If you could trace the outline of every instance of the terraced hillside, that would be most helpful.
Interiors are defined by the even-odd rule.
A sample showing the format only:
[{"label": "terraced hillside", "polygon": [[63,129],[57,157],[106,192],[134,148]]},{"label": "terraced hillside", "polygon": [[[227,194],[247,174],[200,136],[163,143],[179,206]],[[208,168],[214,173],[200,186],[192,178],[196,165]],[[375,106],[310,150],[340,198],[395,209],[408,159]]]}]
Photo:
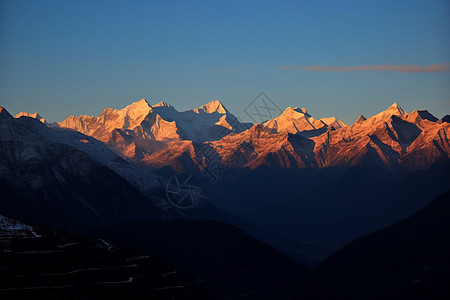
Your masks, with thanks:
[{"label": "terraced hillside", "polygon": [[82,237],[72,236],[56,230],[41,227],[37,228],[0,216],[0,292],[0,298],[24,298],[37,297],[41,299],[56,298],[118,298],[154,297],[163,299],[182,298],[207,298],[199,286],[160,259],[144,255],[137,249],[126,249],[113,245],[102,239],[95,240]]}]

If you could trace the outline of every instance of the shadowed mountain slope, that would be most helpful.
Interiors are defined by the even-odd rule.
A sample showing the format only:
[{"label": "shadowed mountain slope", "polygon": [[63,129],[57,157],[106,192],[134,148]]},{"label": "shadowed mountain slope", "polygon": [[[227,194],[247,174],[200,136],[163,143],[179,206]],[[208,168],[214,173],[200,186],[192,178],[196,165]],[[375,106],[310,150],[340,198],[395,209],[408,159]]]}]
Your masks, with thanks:
[{"label": "shadowed mountain slope", "polygon": [[333,295],[340,295],[342,299],[354,298],[359,299],[448,299],[450,295],[450,224],[450,191],[438,197],[423,209],[409,217],[387,228],[379,230],[374,233],[350,243],[326,259],[315,271],[315,279],[319,281],[322,297],[327,298]]}]

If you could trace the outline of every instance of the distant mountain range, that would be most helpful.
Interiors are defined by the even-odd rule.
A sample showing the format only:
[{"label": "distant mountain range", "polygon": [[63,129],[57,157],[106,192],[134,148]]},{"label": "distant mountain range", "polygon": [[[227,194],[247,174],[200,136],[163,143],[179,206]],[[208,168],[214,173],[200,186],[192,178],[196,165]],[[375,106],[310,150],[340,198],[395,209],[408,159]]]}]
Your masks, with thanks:
[{"label": "distant mountain range", "polygon": [[240,132],[250,127],[251,125],[239,122],[237,118],[226,110],[224,106],[218,101],[211,102],[201,107],[183,112],[179,112],[172,106],[163,102],[151,106],[144,98],[120,110],[105,109],[98,117],[91,117],[83,115],[78,117],[72,116],[63,121],[52,125],[64,128],[70,128],[91,136],[109,145],[124,157],[140,160],[168,144],[179,141],[185,141],[202,142],[219,139],[231,132]]},{"label": "distant mountain range", "polygon": [[[334,117],[317,120],[308,113],[305,108],[289,107],[280,115],[261,124],[242,123],[218,101],[213,101],[199,108],[178,112],[172,105],[162,102],[152,106],[143,98],[120,110],[106,108],[99,117],[79,116],[72,116],[61,122],[50,124],[50,126],[73,129],[102,141],[122,157],[145,163],[155,169],[168,167],[177,172],[203,170],[211,166],[211,162],[220,164],[229,169],[244,168],[253,170],[263,166],[275,166],[289,169],[296,168],[312,168],[347,167],[370,164],[392,168],[400,167],[412,170],[424,169],[439,161],[448,160],[450,153],[450,125],[445,117],[440,120],[425,110],[417,110],[407,114],[396,102],[387,109],[367,119],[362,116],[350,127]],[[20,113],[15,117],[28,116],[45,121],[39,114]]]},{"label": "distant mountain range", "polygon": [[[396,103],[386,110],[366,120],[361,119],[350,127],[332,117],[328,125],[322,120],[316,120],[304,110],[288,108],[278,117],[240,132],[232,133],[220,139],[216,139],[201,145],[192,144],[186,145],[186,142],[175,142],[168,144],[166,148],[155,152],[145,157],[142,161],[155,168],[170,166],[176,171],[189,170],[194,166],[202,170],[208,167],[207,154],[219,156],[216,160],[229,169],[244,168],[253,170],[263,166],[281,167],[286,169],[345,167],[375,165],[391,168],[399,167],[413,170],[424,169],[439,161],[449,159],[450,149],[449,139],[450,131],[450,122],[440,122],[427,111],[417,111],[407,114]],[[210,152],[203,149],[210,147]]]}]

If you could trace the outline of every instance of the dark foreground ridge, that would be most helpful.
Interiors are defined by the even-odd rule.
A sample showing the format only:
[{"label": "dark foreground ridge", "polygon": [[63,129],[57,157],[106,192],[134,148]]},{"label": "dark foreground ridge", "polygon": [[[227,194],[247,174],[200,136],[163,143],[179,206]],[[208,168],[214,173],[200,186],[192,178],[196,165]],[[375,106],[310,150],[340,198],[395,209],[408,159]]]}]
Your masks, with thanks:
[{"label": "dark foreground ridge", "polygon": [[339,295],[338,299],[450,299],[450,190],[434,200],[427,206],[410,217],[389,227],[352,242],[326,259],[314,272],[314,277],[320,288],[321,298],[328,299],[334,295]]},{"label": "dark foreground ridge", "polygon": [[193,279],[183,274],[159,258],[147,255],[142,249],[120,246],[102,239],[92,239],[85,237],[72,235],[46,227],[34,226],[33,234],[22,229],[11,232],[3,227],[0,231],[0,278],[0,298],[5,299],[125,299],[146,298],[169,299],[206,299],[212,296],[206,294],[201,284],[195,283]]},{"label": "dark foreground ridge", "polygon": [[189,274],[207,287],[208,292],[221,299],[234,299],[242,297],[246,299],[294,299],[298,297],[296,293],[300,285],[306,277],[307,270],[277,250],[254,238],[237,228],[221,222],[211,221],[175,220],[167,222],[130,223],[109,227],[96,233],[97,235],[129,245],[138,245],[143,247],[149,255],[161,257],[180,269]]}]

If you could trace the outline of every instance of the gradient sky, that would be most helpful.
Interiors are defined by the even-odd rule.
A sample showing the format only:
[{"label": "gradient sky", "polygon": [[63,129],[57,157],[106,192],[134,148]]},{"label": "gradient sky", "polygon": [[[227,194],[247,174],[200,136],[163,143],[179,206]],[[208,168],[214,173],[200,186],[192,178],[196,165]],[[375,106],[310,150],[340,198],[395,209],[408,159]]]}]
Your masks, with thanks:
[{"label": "gradient sky", "polygon": [[350,124],[361,114],[370,116],[397,102],[408,112],[417,109],[427,109],[439,118],[450,113],[450,1],[247,1],[61,1],[0,1],[0,104],[14,114],[21,111],[38,112],[49,121],[60,121],[72,114],[99,115],[104,107],[121,108],[144,97],[154,104],[163,100],[182,110],[196,107],[219,98],[228,109],[244,120],[248,120],[242,110],[263,90],[283,109],[288,106],[306,107],[314,117],[335,116]]}]

